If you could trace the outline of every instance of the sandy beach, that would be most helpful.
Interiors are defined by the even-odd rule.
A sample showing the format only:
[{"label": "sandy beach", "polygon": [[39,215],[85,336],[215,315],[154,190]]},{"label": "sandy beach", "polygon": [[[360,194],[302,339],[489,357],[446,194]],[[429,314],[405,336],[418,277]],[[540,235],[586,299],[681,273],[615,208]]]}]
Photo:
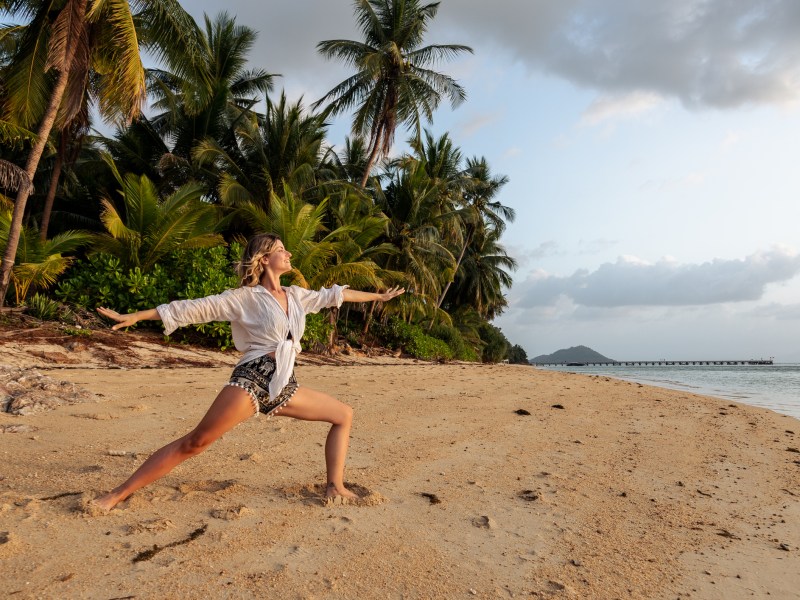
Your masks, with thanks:
[{"label": "sandy beach", "polygon": [[209,449],[105,515],[92,514],[88,500],[122,481],[153,450],[194,427],[229,374],[236,355],[160,344],[152,337],[97,332],[90,338],[3,332],[0,342],[4,394],[18,398],[23,415],[0,413],[0,556],[4,594],[16,598],[795,598],[800,588],[800,421],[772,412],[735,403],[606,378],[542,371],[523,366],[426,363],[387,356],[301,357],[296,373],[301,384],[326,391],[354,406],[356,416],[345,480],[366,498],[358,505],[323,505],[325,424],[253,417]]}]

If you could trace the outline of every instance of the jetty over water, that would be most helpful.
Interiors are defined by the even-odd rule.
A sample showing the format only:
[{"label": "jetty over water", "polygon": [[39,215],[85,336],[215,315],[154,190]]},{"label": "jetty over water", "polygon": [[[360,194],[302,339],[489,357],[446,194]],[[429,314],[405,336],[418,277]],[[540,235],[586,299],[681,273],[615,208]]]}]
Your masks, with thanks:
[{"label": "jetty over water", "polygon": [[570,366],[568,367],[597,366],[603,367],[608,366],[740,366],[773,365],[773,358],[768,359],[730,360],[700,360],[678,361],[656,360],[618,361],[609,361],[597,362],[593,361],[585,362],[564,362],[530,363],[534,366]]}]

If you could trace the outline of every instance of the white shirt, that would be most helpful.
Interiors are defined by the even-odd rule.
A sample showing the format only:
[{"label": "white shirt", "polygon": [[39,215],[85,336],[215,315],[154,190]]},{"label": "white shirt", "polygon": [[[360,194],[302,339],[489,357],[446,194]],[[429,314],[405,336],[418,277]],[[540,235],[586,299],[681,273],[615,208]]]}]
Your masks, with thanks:
[{"label": "white shirt", "polygon": [[157,310],[164,324],[164,332],[167,336],[180,326],[217,321],[227,321],[231,323],[232,337],[236,349],[244,353],[239,365],[269,353],[275,352],[276,370],[269,386],[270,400],[274,399],[288,382],[293,369],[296,356],[301,352],[300,341],[304,332],[306,314],[319,312],[322,308],[340,306],[343,301],[343,291],[347,286],[334,286],[316,291],[293,286],[283,288],[287,295],[288,315],[283,309],[277,299],[260,284],[251,287],[245,286],[228,290],[220,294],[197,299],[176,301],[158,306]]}]

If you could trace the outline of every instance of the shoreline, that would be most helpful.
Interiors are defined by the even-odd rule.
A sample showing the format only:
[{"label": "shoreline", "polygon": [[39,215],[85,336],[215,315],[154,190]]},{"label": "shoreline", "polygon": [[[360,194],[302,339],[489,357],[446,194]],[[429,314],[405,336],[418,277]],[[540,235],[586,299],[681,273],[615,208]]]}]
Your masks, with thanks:
[{"label": "shoreline", "polygon": [[[95,368],[41,371],[87,390],[95,399],[19,417],[0,413],[0,424],[26,424],[28,432],[2,433],[4,459],[0,474],[0,555],[6,564],[6,588],[21,598],[144,595],[171,598],[206,596],[373,598],[534,597],[543,598],[676,597],[733,598],[755,596],[790,597],[800,586],[800,451],[800,428],[774,412],[741,404],[600,376],[581,376],[511,365],[435,364],[383,357],[354,369],[337,364],[298,364],[299,383],[326,391],[352,404],[356,415],[345,479],[372,497],[372,506],[323,506],[318,487],[324,480],[322,454],[325,426],[279,418],[247,420],[200,456],[134,496],[107,516],[90,517],[83,508],[91,495],[112,487],[156,448],[193,427],[229,374],[229,366],[107,369]],[[132,561],[155,544],[164,549],[146,560]]]},{"label": "shoreline", "polygon": [[[599,375],[642,384],[711,397],[724,401],[741,402],[750,406],[769,409],[779,414],[800,420],[800,399],[794,403],[795,396],[783,396],[770,392],[774,390],[750,389],[737,389],[735,385],[723,388],[726,382],[705,383],[688,377],[681,381],[680,376],[684,373],[730,373],[737,374],[737,369],[745,369],[749,367],[734,367],[725,371],[726,367],[682,367],[678,368],[664,367],[620,367],[616,370],[605,370],[595,367],[584,372],[567,368],[540,367],[534,365],[535,368],[555,372],[572,373],[576,375],[591,376]],[[779,369],[787,367],[794,369],[799,368],[800,364],[789,363],[785,364],[777,364],[771,367],[753,367],[753,369]],[[661,368],[663,376],[674,375],[671,379],[657,377]],[[626,369],[635,370],[635,373],[628,375],[622,371]]]}]

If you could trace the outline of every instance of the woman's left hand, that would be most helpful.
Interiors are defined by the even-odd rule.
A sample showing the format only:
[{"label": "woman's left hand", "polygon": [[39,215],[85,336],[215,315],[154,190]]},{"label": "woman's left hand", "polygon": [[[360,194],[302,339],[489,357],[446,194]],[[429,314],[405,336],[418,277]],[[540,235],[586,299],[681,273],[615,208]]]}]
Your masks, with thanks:
[{"label": "woman's left hand", "polygon": [[399,286],[395,286],[384,292],[379,295],[380,296],[379,301],[386,302],[404,293],[405,293],[405,288],[400,288]]}]

